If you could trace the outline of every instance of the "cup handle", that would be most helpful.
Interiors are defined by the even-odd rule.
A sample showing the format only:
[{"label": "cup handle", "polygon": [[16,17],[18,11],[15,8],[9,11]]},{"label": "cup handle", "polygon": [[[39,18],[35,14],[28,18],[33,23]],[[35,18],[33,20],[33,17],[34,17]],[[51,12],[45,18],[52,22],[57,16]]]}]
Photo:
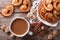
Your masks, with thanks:
[{"label": "cup handle", "polygon": [[31,31],[28,32],[29,35],[33,35],[33,32]]}]

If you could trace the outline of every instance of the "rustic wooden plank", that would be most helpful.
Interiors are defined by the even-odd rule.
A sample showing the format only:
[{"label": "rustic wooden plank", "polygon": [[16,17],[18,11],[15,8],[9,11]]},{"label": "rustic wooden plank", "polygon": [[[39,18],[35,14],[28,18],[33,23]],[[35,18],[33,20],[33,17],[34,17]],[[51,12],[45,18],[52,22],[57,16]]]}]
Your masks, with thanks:
[{"label": "rustic wooden plank", "polygon": [[[1,25],[6,25],[7,27],[9,27],[9,25],[12,19],[13,19],[14,17],[24,17],[25,18],[26,17],[26,14],[25,13],[19,13],[20,12],[18,7],[15,7],[15,10],[12,16],[9,17],[5,17],[0,14],[0,27]],[[8,37],[8,35],[5,33],[4,32],[0,31],[0,40],[14,40],[9,37]],[[0,0],[0,8],[3,9],[7,4],[10,4],[12,0]],[[44,36],[43,38],[42,37],[40,38],[40,36],[39,35],[34,37],[35,40],[37,39],[37,40],[43,40],[43,39],[46,40],[46,36],[48,36],[46,35],[46,36]],[[58,39],[55,40],[60,40],[60,35],[59,36]],[[36,0],[31,0],[31,3]],[[16,40],[18,40],[18,38]],[[60,27],[59,28],[60,28]],[[28,38],[28,37],[27,37]],[[44,37],[45,37],[45,38]],[[57,38],[57,37],[56,38]],[[20,39],[19,40],[20,40]]]}]

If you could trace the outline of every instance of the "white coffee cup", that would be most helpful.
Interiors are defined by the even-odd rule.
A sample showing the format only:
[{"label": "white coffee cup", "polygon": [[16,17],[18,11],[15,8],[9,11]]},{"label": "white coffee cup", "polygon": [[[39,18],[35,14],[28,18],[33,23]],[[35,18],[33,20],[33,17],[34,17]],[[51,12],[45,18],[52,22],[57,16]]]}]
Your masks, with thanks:
[{"label": "white coffee cup", "polygon": [[[31,36],[32,32],[29,31],[30,27],[30,24],[25,18],[21,17],[14,17],[16,18],[12,18],[14,19],[10,22],[9,29],[12,34],[18,37],[22,37],[26,35],[28,32]],[[16,34],[12,31],[11,26],[14,20],[19,19],[17,18],[22,19],[26,21],[28,25],[28,29],[27,30],[24,34],[20,35]]]}]

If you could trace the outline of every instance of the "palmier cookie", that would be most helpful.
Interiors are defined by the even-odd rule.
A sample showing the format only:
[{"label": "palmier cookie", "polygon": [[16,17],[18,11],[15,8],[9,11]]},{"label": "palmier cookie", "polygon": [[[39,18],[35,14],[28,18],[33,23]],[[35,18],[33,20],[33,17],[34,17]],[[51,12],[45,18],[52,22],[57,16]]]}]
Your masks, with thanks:
[{"label": "palmier cookie", "polygon": [[52,13],[48,12],[46,14],[46,20],[51,23],[56,23],[57,21],[57,20],[53,15]]},{"label": "palmier cookie", "polygon": [[12,4],[15,6],[18,6],[22,4],[22,0],[12,0]]},{"label": "palmier cookie", "polygon": [[23,3],[24,4],[20,6],[20,11],[23,12],[29,12],[31,7],[31,3],[30,0],[24,0]]},{"label": "palmier cookie", "polygon": [[38,13],[41,18],[45,20],[47,19],[44,17],[44,16],[46,12],[46,10],[42,4],[43,3],[41,3],[38,8]]},{"label": "palmier cookie", "polygon": [[53,15],[58,19],[60,19],[60,11],[54,10],[53,11]]},{"label": "palmier cookie", "polygon": [[58,1],[57,1],[53,3],[53,7],[57,10],[60,11],[60,0]]},{"label": "palmier cookie", "polygon": [[12,15],[14,10],[14,6],[10,4],[11,5],[7,5],[5,9],[2,10],[2,15],[5,16],[11,16]]}]

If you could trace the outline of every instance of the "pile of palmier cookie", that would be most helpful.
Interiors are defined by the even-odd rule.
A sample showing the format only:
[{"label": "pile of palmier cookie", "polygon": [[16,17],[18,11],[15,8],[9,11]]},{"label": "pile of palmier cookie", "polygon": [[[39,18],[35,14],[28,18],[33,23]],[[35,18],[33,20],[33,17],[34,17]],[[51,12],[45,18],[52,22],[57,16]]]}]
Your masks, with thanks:
[{"label": "pile of palmier cookie", "polygon": [[7,5],[5,8],[0,10],[0,12],[2,15],[7,17],[12,15],[14,11],[14,7],[17,6],[19,6],[20,12],[29,12],[31,7],[31,3],[30,0],[12,0],[12,3]]},{"label": "pile of palmier cookie", "polygon": [[60,0],[42,0],[41,3],[38,8],[38,13],[40,17],[44,20],[48,21],[50,23],[56,23],[59,19],[60,21]]}]

